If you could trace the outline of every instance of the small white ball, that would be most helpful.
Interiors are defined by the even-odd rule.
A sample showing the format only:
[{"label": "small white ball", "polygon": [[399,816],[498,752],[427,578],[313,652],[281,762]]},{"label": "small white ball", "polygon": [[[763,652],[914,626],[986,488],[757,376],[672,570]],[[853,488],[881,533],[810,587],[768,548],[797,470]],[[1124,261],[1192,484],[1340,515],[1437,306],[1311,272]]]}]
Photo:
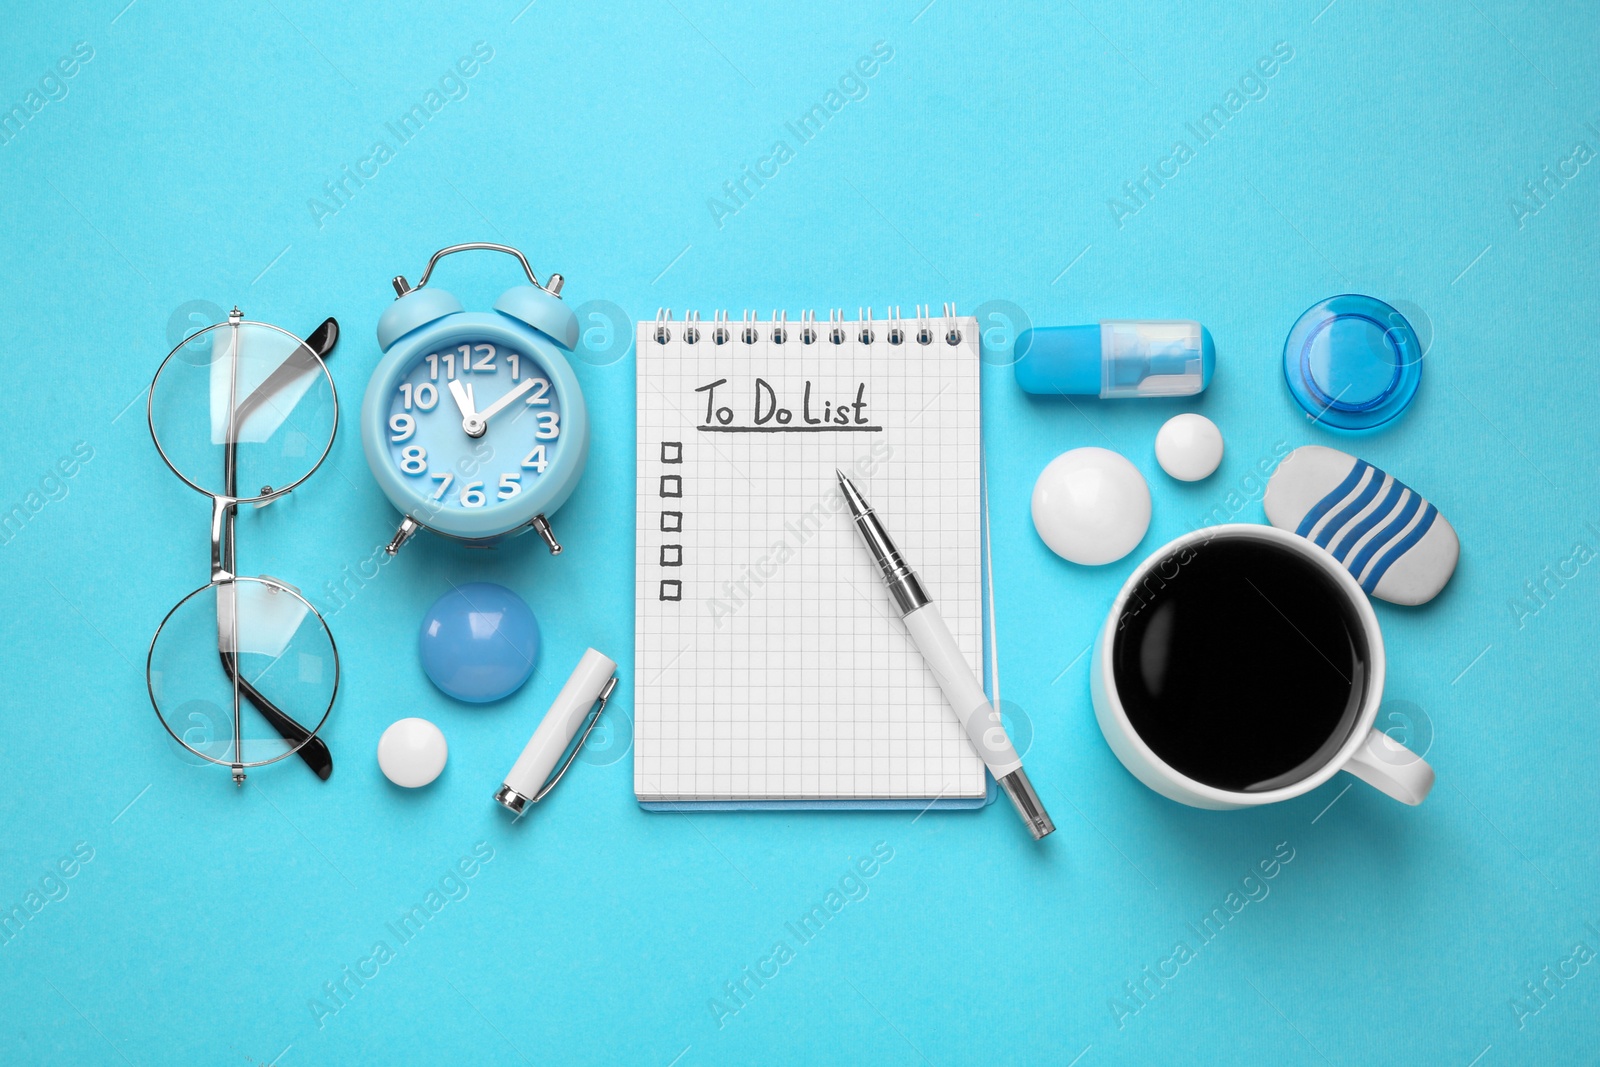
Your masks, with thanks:
[{"label": "small white ball", "polygon": [[378,743],[377,758],[383,774],[394,784],[409,788],[425,786],[435,780],[444,768],[448,754],[447,742],[440,729],[428,720],[412,717],[396,721],[385,730]]},{"label": "small white ball", "polygon": [[1184,413],[1169,419],[1159,430],[1155,444],[1156,457],[1161,468],[1170,476],[1181,481],[1196,481],[1206,478],[1218,468],[1224,452],[1224,441],[1218,428],[1210,419],[1195,413]]},{"label": "small white ball", "polygon": [[1036,482],[1032,497],[1032,517],[1038,534],[1054,552],[1073,563],[1099,565],[1118,560],[1134,549],[1147,532],[1151,515],[1151,499],[1145,479],[1131,462],[1116,452],[1096,447],[1083,447],[1066,452],[1047,465]]}]

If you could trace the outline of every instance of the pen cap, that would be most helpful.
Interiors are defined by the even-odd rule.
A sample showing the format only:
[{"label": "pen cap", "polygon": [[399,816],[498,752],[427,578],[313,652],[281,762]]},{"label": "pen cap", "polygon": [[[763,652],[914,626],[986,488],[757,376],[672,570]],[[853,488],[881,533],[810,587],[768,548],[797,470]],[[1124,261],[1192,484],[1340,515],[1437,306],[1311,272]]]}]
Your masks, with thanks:
[{"label": "pen cap", "polygon": [[1097,326],[1042,327],[1022,331],[1013,350],[1019,355],[1013,369],[1019,386],[1029,393],[1053,395],[1089,395],[1103,398],[1188,396],[1198,394],[1209,385],[1215,362],[1214,344],[1208,331],[1194,320],[1105,320]]},{"label": "pen cap", "polygon": [[504,785],[522,797],[533,798],[540,790],[616,670],[617,663],[591,647],[584,654],[574,671],[558,694],[505,779]]}]

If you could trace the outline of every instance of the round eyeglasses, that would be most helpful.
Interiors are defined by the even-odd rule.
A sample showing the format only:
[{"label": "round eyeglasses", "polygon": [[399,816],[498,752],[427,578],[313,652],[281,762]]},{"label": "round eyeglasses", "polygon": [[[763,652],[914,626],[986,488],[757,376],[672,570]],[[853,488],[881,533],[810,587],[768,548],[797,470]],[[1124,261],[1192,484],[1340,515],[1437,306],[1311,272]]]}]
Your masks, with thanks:
[{"label": "round eyeglasses", "polygon": [[313,605],[296,588],[276,578],[236,574],[234,532],[239,504],[263,507],[299,486],[319,467],[331,449],[338,423],[337,392],[323,360],[338,342],[338,324],[330,317],[305,340],[276,326],[245,320],[236,307],[226,321],[200,330],[173,349],[159,366],[150,388],[147,409],[152,438],[164,462],[182,481],[212,500],[210,581],[181,599],[157,627],[147,658],[147,685],[157,717],[185,756],[231,768],[234,783],[243,785],[246,771],[297,754],[324,781],[332,774],[331,754],[318,735],[332,708],[339,684],[339,661],[331,631]]}]

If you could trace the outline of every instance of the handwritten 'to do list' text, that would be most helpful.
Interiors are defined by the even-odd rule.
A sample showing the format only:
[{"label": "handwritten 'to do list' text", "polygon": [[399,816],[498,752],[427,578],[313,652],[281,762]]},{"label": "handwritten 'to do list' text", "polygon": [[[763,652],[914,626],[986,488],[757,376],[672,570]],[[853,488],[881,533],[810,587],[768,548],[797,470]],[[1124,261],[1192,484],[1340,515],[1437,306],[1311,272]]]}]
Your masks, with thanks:
[{"label": "handwritten 'to do list' text", "polygon": [[776,389],[764,379],[756,377],[747,420],[738,419],[731,398],[736,390],[730,387],[719,394],[718,389],[728,385],[728,379],[723,378],[696,388],[695,393],[705,393],[704,421],[697,427],[700,431],[741,433],[820,432],[882,432],[883,426],[872,423],[868,415],[864,383],[857,383],[853,396],[822,396],[809,379],[804,382],[797,408],[782,404]]}]

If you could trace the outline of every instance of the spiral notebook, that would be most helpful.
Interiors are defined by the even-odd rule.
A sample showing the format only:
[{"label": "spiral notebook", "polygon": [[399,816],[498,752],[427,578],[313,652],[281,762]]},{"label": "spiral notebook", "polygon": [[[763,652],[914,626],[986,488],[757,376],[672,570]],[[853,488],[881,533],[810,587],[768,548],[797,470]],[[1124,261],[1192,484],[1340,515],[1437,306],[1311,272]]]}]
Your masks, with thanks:
[{"label": "spiral notebook", "polygon": [[637,594],[635,681],[635,795],[645,807],[716,806],[977,806],[989,799],[987,772],[908,636],[838,494],[835,469],[846,472],[872,503],[921,577],[974,670],[983,670],[985,583],[977,325],[947,307],[944,316],[804,320],[673,320],[669,312],[637,327]]}]

